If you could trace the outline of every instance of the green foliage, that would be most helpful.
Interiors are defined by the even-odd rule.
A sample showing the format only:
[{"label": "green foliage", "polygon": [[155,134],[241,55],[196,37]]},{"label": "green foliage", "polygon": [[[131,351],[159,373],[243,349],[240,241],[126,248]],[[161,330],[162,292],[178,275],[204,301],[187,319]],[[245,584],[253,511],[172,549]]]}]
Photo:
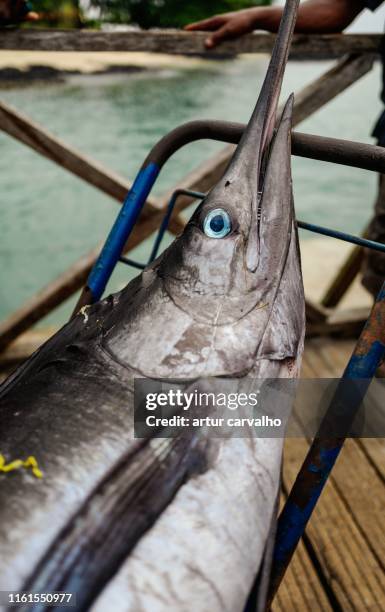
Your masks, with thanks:
[{"label": "green foliage", "polygon": [[181,27],[191,22],[197,21],[219,13],[239,10],[253,6],[270,4],[270,0],[213,0],[209,2],[205,0],[193,0],[186,2],[179,0],[92,0],[92,4],[102,8],[104,20],[121,23],[133,22],[144,28],[157,27]]},{"label": "green foliage", "polygon": [[31,0],[30,5],[32,9],[38,12],[42,15],[42,19],[38,22],[40,26],[47,26],[69,28],[81,26],[81,18],[78,0]]}]

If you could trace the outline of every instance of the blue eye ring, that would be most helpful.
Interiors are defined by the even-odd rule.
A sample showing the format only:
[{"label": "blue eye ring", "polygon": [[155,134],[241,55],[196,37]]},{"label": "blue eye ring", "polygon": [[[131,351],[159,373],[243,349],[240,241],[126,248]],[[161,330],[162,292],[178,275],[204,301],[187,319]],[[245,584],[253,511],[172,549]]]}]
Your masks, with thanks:
[{"label": "blue eye ring", "polygon": [[220,208],[215,208],[210,211],[206,216],[203,223],[203,231],[205,235],[211,238],[218,239],[226,237],[231,231],[232,227],[231,220],[229,215],[224,209]]}]

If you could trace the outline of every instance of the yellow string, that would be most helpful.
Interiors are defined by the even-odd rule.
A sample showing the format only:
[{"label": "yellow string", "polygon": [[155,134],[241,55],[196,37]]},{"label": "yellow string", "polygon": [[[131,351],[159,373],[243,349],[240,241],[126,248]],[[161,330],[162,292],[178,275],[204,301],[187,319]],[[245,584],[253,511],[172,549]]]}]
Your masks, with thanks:
[{"label": "yellow string", "polygon": [[7,473],[18,469],[23,467],[26,468],[30,468],[35,477],[42,478],[44,473],[39,469],[38,464],[34,456],[30,456],[24,461],[19,459],[12,461],[7,464],[4,456],[0,453],[0,472]]}]

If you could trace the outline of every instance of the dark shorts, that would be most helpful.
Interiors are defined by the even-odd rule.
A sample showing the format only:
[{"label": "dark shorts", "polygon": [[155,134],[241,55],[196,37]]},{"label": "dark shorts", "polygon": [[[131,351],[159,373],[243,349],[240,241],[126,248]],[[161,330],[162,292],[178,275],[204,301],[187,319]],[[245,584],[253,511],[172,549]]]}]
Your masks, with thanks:
[{"label": "dark shorts", "polygon": [[[374,251],[366,251],[364,260],[362,284],[372,295],[376,296],[385,280],[385,254]],[[374,215],[369,227],[368,236],[371,239],[385,244],[385,175],[379,175],[379,186]],[[385,147],[385,109],[376,124],[372,135],[376,138],[379,145]],[[384,85],[381,97],[385,105],[385,44],[383,44],[382,53],[383,67],[383,81]],[[367,0],[363,3],[373,11],[383,3],[383,0]]]},{"label": "dark shorts", "polygon": [[[363,267],[363,274],[362,283],[367,290],[374,296],[376,296],[385,280],[385,254],[380,252],[366,250]],[[385,244],[385,175],[379,174],[379,186],[377,198],[375,205],[374,215],[369,227],[368,238]]]}]

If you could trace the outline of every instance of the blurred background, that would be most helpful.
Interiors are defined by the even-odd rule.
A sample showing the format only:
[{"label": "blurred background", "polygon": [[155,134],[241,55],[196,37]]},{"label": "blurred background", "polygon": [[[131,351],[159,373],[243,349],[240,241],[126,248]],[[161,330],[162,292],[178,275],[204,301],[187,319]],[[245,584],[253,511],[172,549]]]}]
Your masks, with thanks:
[{"label": "blurred background", "polygon": [[[0,56],[0,98],[73,146],[130,180],[134,177],[148,151],[161,136],[180,123],[197,118],[214,118],[246,122],[255,103],[268,61],[266,56],[242,56],[219,60],[140,53],[50,53],[1,51]],[[8,316],[25,301],[105,237],[118,211],[117,203],[0,131],[1,284],[0,320]],[[357,233],[361,232],[371,215],[377,179],[374,174],[359,170],[293,158],[294,187],[297,216],[302,219]],[[174,0],[102,0],[66,1],[34,0],[33,8],[44,13],[43,26],[76,27],[88,24],[98,27],[176,27],[212,14],[257,4],[246,0],[218,0],[208,3],[203,0],[181,3]],[[371,129],[380,111],[380,65],[299,127],[300,131],[372,143]],[[222,146],[204,141],[187,147],[174,156],[160,176],[154,193],[159,196]],[[282,96],[299,90],[331,66],[331,62],[291,61],[288,66]],[[353,31],[379,31],[383,26],[385,15],[379,11],[374,15],[366,11],[352,27]],[[43,327],[65,323],[74,305],[75,297],[38,324]],[[109,291],[119,289],[138,272],[120,264],[111,281]],[[130,254],[138,260],[146,261],[152,237]],[[302,234],[301,240],[313,240],[315,236]],[[171,239],[167,234],[164,245]]]},{"label": "blurred background", "polygon": [[34,0],[32,4],[33,9],[44,15],[44,23],[64,27],[76,27],[81,23],[89,25],[91,23],[95,26],[101,25],[106,22],[126,24],[133,23],[142,28],[161,27],[181,27],[193,21],[197,21],[214,14],[237,10],[257,5],[271,4],[270,0],[213,0],[209,3],[205,0],[195,0],[191,2],[181,2],[176,0],[41,0]]}]

